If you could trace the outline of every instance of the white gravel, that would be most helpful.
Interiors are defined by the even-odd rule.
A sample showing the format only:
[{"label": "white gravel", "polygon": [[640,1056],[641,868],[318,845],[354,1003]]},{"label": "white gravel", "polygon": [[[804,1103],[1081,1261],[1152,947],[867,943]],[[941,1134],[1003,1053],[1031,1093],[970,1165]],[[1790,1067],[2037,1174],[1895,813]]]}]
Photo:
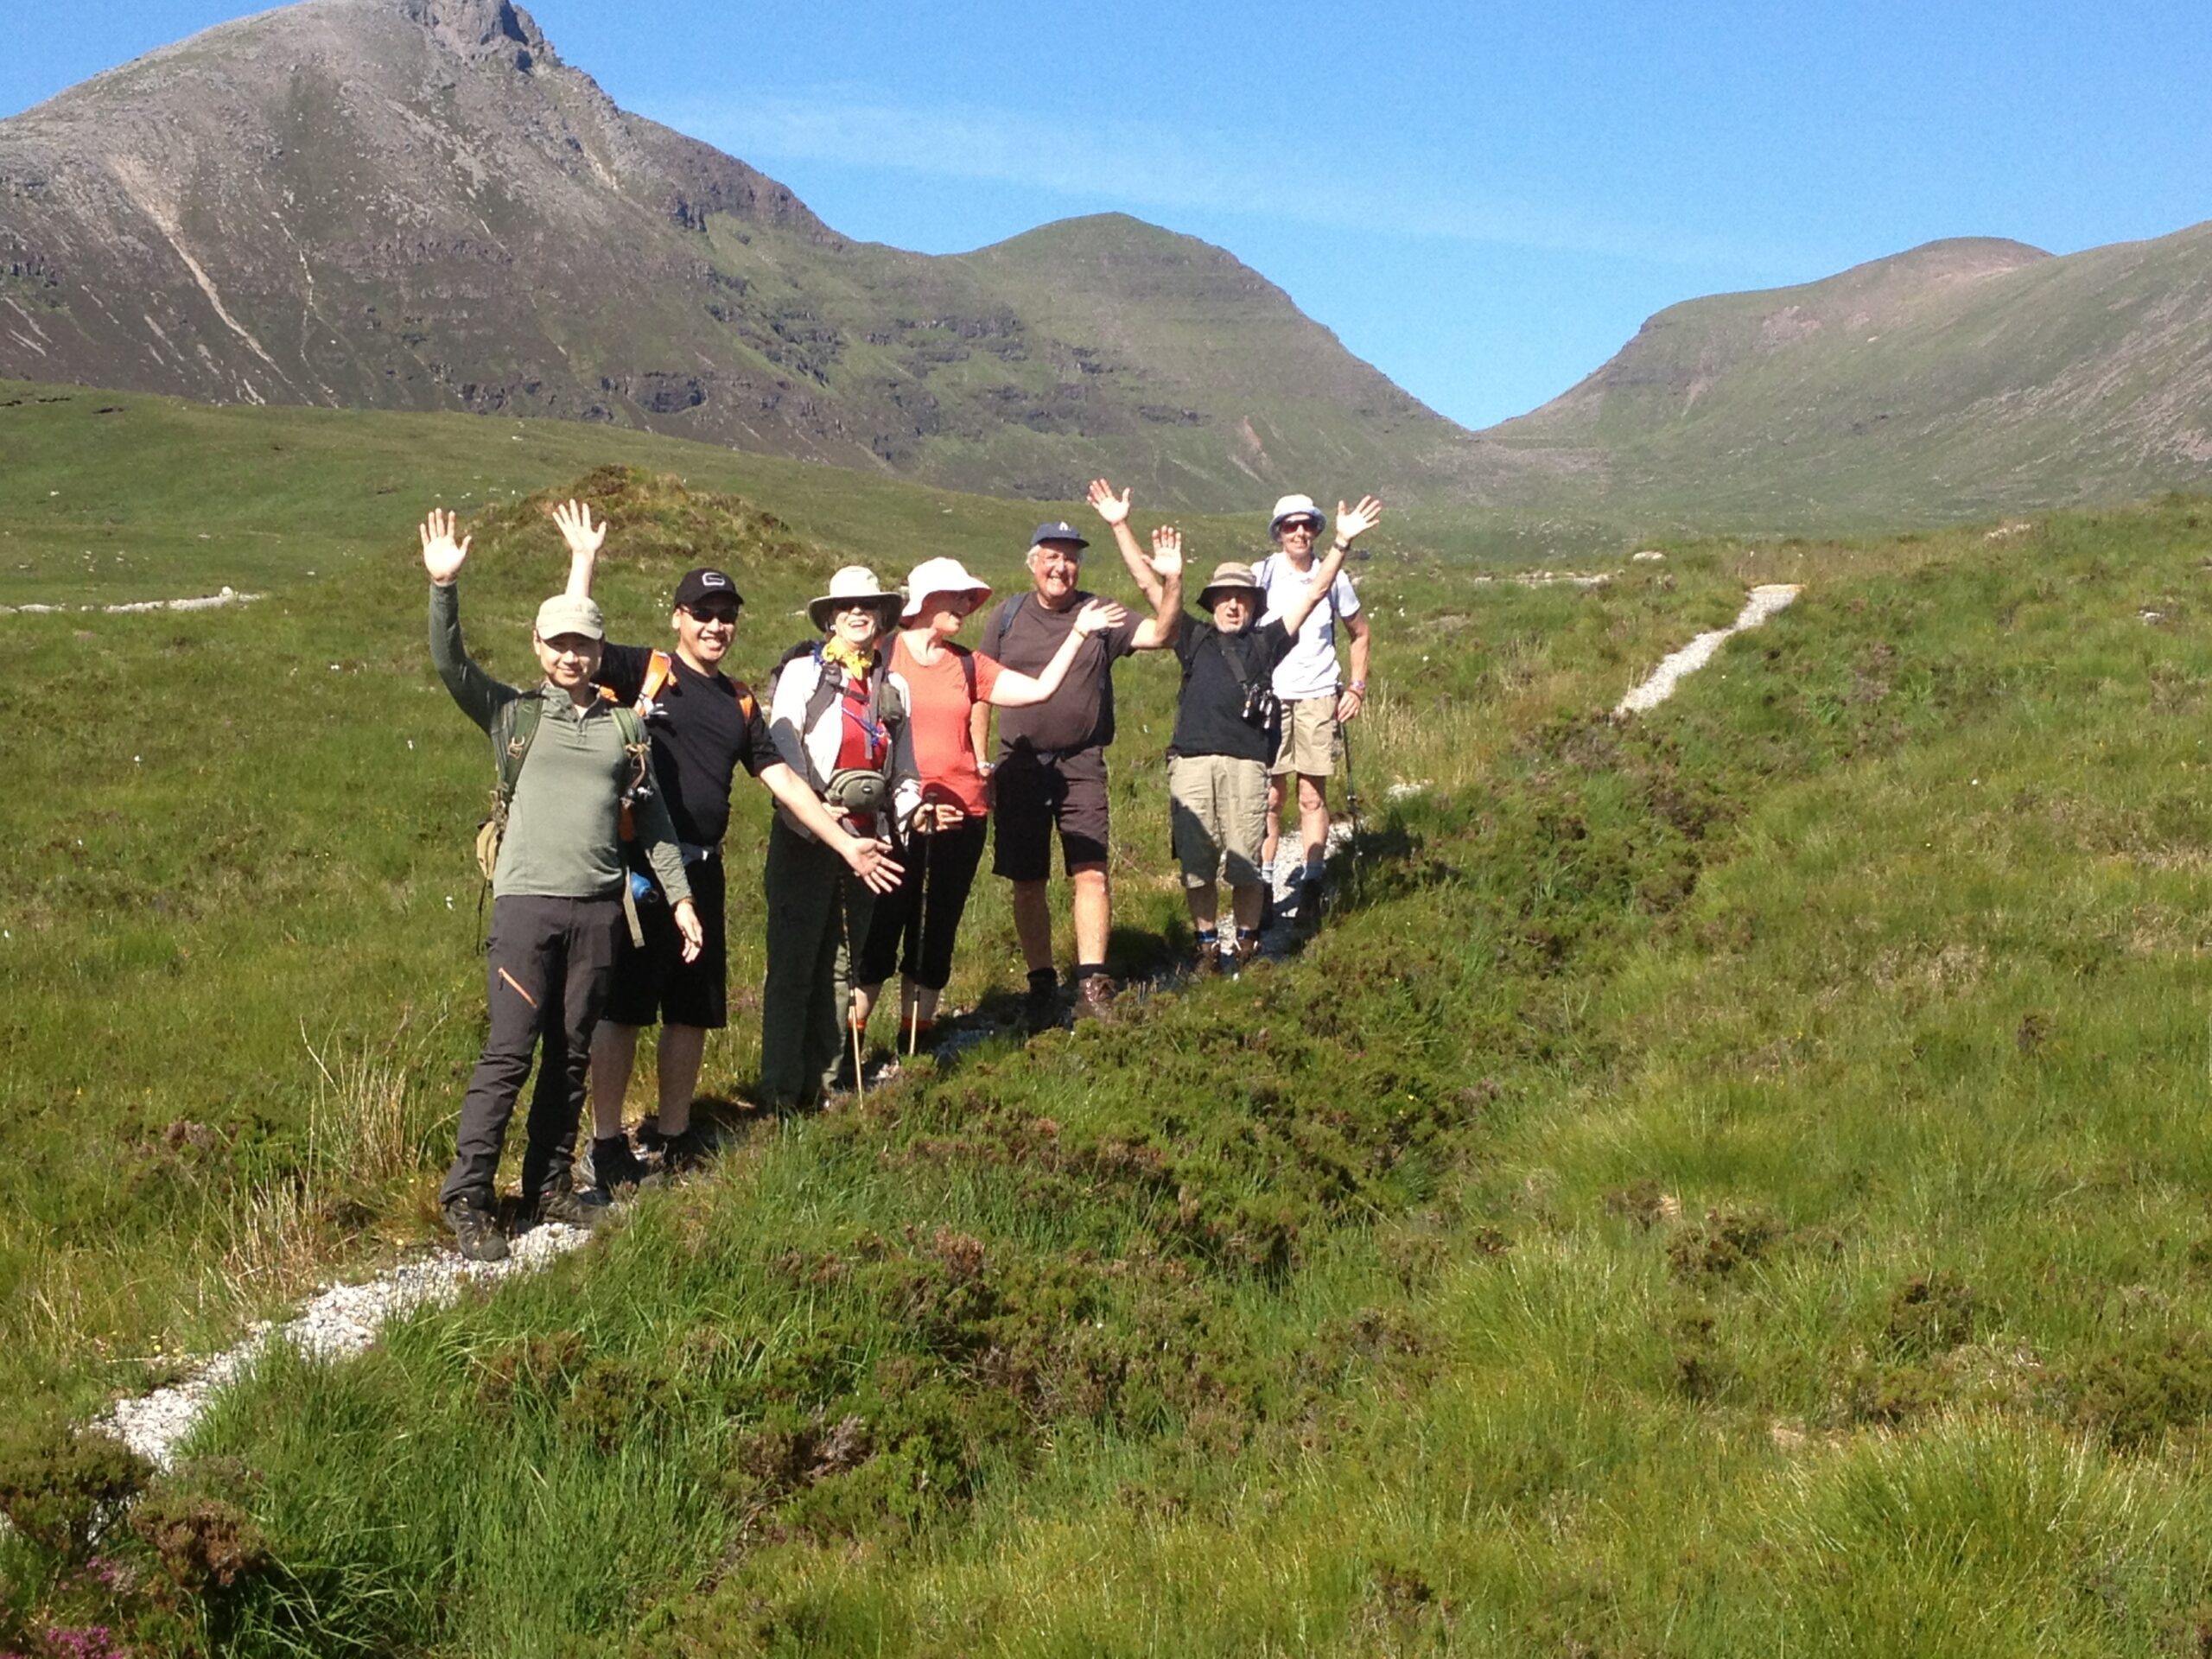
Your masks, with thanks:
[{"label": "white gravel", "polygon": [[139,613],[168,611],[196,611],[245,605],[266,597],[260,594],[241,594],[226,585],[217,594],[161,601],[150,601],[102,605],[66,605],[31,603],[16,607],[0,606],[0,614],[47,614],[89,613],[112,614]]},{"label": "white gravel", "polygon": [[1762,625],[1768,618],[1793,603],[1802,588],[1795,584],[1770,584],[1752,588],[1742,609],[1730,626],[1701,633],[1683,647],[1666,657],[1649,677],[1625,695],[1613,710],[1618,716],[1649,710],[1669,700],[1684,677],[1703,667],[1732,635]]},{"label": "white gravel", "polygon": [[446,1250],[400,1264],[366,1282],[334,1285],[319,1293],[289,1321],[257,1325],[233,1348],[200,1363],[185,1380],[139,1398],[118,1401],[98,1422],[158,1466],[168,1468],[175,1448],[196,1424],[220,1390],[238,1377],[271,1341],[283,1341],[313,1358],[336,1359],[359,1355],[372,1345],[385,1323],[420,1308],[450,1304],[470,1285],[486,1285],[535,1270],[584,1243],[591,1235],[583,1229],[546,1224],[514,1238],[512,1255],[506,1262],[480,1265]]}]

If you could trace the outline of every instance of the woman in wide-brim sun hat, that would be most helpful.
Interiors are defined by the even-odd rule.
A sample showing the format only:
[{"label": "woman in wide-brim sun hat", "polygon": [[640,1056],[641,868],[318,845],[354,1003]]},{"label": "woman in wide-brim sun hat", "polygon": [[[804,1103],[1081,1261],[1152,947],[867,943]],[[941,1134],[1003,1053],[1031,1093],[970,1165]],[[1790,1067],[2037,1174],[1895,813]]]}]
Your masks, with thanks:
[{"label": "woman in wide-brim sun hat", "polygon": [[[871,569],[856,564],[836,571],[826,593],[810,602],[807,614],[824,637],[810,651],[790,656],[777,673],[767,718],[779,757],[807,781],[850,833],[887,837],[920,799],[906,718],[906,689],[885,664],[881,637],[898,618],[904,597],[880,586]],[[779,804],[770,834],[764,873],[767,918],[760,1089],[762,1104],[809,1106],[835,1086],[843,1056],[853,957],[867,935],[875,896],[838,855]]]},{"label": "woman in wide-brim sun hat", "polygon": [[863,1027],[886,980],[894,969],[903,975],[899,1041],[904,1047],[928,1037],[950,969],[957,931],[987,838],[989,766],[980,760],[988,733],[988,706],[1018,707],[1040,702],[1054,695],[1087,635],[1121,625],[1127,616],[1121,606],[1093,600],[1078,613],[1067,639],[1042,674],[1033,677],[1005,668],[994,658],[951,643],[966,617],[987,604],[992,589],[950,556],[927,560],[912,569],[889,658],[890,671],[907,690],[910,734],[923,797],[920,810],[909,830],[904,877],[899,888],[878,897],[860,958],[852,1018]]}]

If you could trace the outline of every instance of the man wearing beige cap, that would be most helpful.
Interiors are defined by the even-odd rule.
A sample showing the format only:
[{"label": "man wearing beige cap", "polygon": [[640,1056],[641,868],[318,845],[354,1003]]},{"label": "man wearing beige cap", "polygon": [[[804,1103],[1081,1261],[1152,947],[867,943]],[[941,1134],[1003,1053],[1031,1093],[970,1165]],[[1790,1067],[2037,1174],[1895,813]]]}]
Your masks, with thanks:
[{"label": "man wearing beige cap", "polygon": [[572,1166],[594,1029],[607,999],[626,877],[619,831],[623,806],[630,804],[639,840],[670,903],[686,958],[699,953],[702,933],[666,807],[649,786],[649,763],[632,746],[613,703],[593,684],[604,631],[599,607],[587,598],[557,595],[539,607],[531,639],[544,679],[531,691],[498,682],[468,657],[461,636],[456,580],[470,543],[454,539],[454,515],[434,510],[420,529],[423,561],[431,580],[429,627],[432,661],[455,702],[491,737],[512,785],[492,879],[493,906],[487,949],[489,1033],[461,1109],[455,1157],[440,1198],[461,1253],[477,1261],[499,1261],[509,1253],[495,1217],[493,1184],[505,1134],[536,1051],[543,1047],[522,1167],[523,1195],[537,1219],[592,1227],[607,1213],[603,1197],[575,1191]]}]

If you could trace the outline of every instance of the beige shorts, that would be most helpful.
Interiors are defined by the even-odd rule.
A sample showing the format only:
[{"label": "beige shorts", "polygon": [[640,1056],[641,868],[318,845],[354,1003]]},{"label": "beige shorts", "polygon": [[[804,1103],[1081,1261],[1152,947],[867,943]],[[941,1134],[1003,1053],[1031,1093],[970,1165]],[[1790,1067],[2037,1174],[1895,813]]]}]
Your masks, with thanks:
[{"label": "beige shorts", "polygon": [[1341,730],[1334,718],[1338,698],[1332,696],[1291,702],[1283,704],[1281,741],[1270,774],[1280,777],[1294,772],[1309,777],[1330,777],[1337,772],[1342,750]]},{"label": "beige shorts", "polygon": [[1267,774],[1262,761],[1221,756],[1171,756],[1168,769],[1173,847],[1187,887],[1207,888],[1224,878],[1233,887],[1254,886],[1262,880],[1258,861],[1264,836]]}]

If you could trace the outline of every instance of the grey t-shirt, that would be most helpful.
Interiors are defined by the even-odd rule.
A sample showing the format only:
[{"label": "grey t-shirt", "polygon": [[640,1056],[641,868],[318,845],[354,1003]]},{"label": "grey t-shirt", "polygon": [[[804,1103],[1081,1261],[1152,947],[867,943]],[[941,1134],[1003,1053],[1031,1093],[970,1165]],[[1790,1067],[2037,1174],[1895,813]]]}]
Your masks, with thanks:
[{"label": "grey t-shirt", "polygon": [[[998,712],[999,760],[1021,749],[1066,753],[1112,742],[1115,723],[1111,671],[1113,663],[1131,652],[1141,619],[1132,615],[1119,626],[1085,639],[1059,688],[1043,703]],[[976,648],[1017,672],[1037,677],[1050,664],[1073,626],[1077,612],[1096,595],[1078,590],[1060,610],[1047,610],[1032,593],[1018,594],[991,608]]]}]

